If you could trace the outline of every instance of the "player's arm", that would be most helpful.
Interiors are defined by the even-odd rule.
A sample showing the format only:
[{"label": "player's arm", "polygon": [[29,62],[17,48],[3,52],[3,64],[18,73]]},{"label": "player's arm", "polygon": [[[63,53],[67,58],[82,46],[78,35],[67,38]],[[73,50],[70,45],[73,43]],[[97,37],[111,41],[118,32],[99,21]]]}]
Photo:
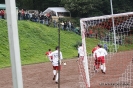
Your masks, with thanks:
[{"label": "player's arm", "polygon": [[108,54],[106,50],[104,48],[104,54],[107,55]]},{"label": "player's arm", "polygon": [[53,58],[54,52],[50,53],[48,56],[50,61],[53,62],[53,59],[51,59],[51,55]]},{"label": "player's arm", "polygon": [[48,52],[46,52],[45,55],[48,55]]}]

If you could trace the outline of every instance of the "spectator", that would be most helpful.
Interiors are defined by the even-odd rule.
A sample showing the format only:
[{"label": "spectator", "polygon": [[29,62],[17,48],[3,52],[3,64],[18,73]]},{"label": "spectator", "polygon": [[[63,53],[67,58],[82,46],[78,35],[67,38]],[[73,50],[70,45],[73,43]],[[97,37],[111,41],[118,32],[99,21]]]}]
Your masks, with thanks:
[{"label": "spectator", "polygon": [[107,52],[108,51],[108,47],[107,44],[104,44],[104,48]]},{"label": "spectator", "polygon": [[18,11],[18,20],[21,20],[21,11]]},{"label": "spectator", "polygon": [[3,10],[1,10],[1,15],[3,20],[4,19],[5,11]]},{"label": "spectator", "polygon": [[2,17],[2,10],[0,10],[0,20]]},{"label": "spectator", "polygon": [[70,20],[68,23],[69,31],[71,31],[71,27],[72,25]]}]

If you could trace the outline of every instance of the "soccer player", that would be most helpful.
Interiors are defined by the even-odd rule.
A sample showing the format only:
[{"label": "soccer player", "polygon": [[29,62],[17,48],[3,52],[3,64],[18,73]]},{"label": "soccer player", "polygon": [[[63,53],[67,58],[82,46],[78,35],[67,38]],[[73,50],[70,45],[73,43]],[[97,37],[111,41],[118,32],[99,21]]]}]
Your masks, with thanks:
[{"label": "soccer player", "polygon": [[48,55],[52,53],[51,49],[49,49],[45,54],[46,56],[47,54],[47,56],[49,60],[52,61],[52,56],[48,56]]},{"label": "soccer player", "polygon": [[[105,56],[107,55],[107,51],[104,48],[103,49],[101,45],[99,46],[99,48],[96,50],[95,51],[94,53],[93,56],[97,58],[97,65],[99,69],[99,65],[101,68],[102,73],[104,73],[105,74],[105,71],[106,71],[106,66],[105,66]],[[101,65],[101,66],[100,65]]]},{"label": "soccer player", "polygon": [[[54,51],[50,54],[47,56],[52,56],[53,57],[52,61],[53,69],[53,73],[54,75],[53,80],[55,80],[55,83],[58,84],[58,79],[59,75],[58,77],[59,73],[58,75],[58,70],[60,70],[61,65],[61,61],[63,58],[61,50],[59,53],[59,49],[58,45],[55,49],[55,51]],[[60,60],[59,58],[60,55]],[[60,61],[60,66],[59,64]]]},{"label": "soccer player", "polygon": [[80,44],[78,48],[78,55],[79,59],[84,58],[84,53],[82,44]]},{"label": "soccer player", "polygon": [[[94,69],[97,73],[98,65],[97,62],[98,64],[97,60],[97,56],[95,55],[96,56],[92,55],[94,56],[95,60],[94,65]],[[100,44],[97,45],[97,46],[92,49],[92,54],[94,54],[95,51],[100,48]]]}]

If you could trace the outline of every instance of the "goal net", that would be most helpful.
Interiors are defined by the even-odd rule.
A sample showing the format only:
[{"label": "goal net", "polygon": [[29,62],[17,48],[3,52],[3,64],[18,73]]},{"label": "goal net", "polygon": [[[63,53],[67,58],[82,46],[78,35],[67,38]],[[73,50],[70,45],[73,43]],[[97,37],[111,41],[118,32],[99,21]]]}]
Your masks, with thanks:
[{"label": "goal net", "polygon": [[[130,74],[131,75],[124,74],[124,71],[122,76],[122,71],[121,71],[114,75],[112,74],[108,75],[107,73],[106,77],[111,77],[113,81],[109,82],[113,84],[110,85],[116,85],[111,82],[115,82],[118,82],[120,87],[116,87],[114,88],[119,88],[121,87],[119,81],[123,80],[122,78],[124,78],[128,81],[125,82],[130,82],[130,85],[125,85],[131,88],[133,87],[133,85],[131,82],[133,80],[131,76],[132,72],[132,70],[130,70],[132,65],[128,63],[129,61],[130,63],[133,56],[131,53],[133,53],[133,51],[129,52],[128,54],[126,53],[118,53],[117,50],[118,50],[120,46],[126,46],[130,44],[133,44],[133,24],[133,12],[128,12],[126,13],[122,13],[110,15],[99,16],[97,17],[83,18],[80,20],[81,32],[82,40],[82,44],[84,45],[86,56],[87,54],[88,63],[86,62],[84,62],[88,64],[88,69],[87,67],[86,69],[86,64],[84,68],[87,72],[89,67],[89,76],[86,76],[89,78],[85,78],[88,80],[93,79],[94,76],[98,73],[94,72],[94,59],[92,56],[92,54],[87,52],[86,47],[86,39],[84,38],[91,38],[95,40],[96,39],[100,40],[99,44],[103,45],[104,48],[108,51],[108,55],[106,59],[106,63],[110,63],[113,59],[119,58],[120,56],[124,56],[122,57],[121,57],[119,63],[115,62],[114,61],[112,67],[113,68],[114,68],[113,66],[116,66],[117,64],[122,63],[120,65],[121,68],[116,68],[116,70],[123,69],[124,69],[125,66],[122,64],[127,64],[125,63],[125,58],[129,60],[128,61],[127,63],[129,65],[125,72],[128,70],[128,74]],[[109,66],[108,68],[108,72],[110,70],[111,66]],[[89,86],[91,82],[89,81],[88,81],[89,83],[88,82]],[[119,78],[119,80],[115,81],[117,80],[115,78]],[[125,88],[127,87],[122,87]],[[113,78],[114,77],[114,80]],[[104,83],[103,84],[104,86]]]}]

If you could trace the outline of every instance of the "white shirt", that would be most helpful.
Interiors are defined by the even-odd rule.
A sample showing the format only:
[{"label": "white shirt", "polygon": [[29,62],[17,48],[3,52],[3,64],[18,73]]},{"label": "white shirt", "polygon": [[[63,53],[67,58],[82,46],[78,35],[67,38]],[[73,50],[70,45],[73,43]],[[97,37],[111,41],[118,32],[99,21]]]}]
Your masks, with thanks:
[{"label": "white shirt", "polygon": [[[59,60],[58,54],[58,50],[53,51],[51,54],[47,55],[49,56],[52,56],[53,57],[52,62],[53,67],[54,66],[58,66],[58,58]],[[61,63],[62,58],[63,60],[62,53],[62,52],[60,52],[60,65]]]},{"label": "white shirt", "polygon": [[79,56],[84,56],[84,54],[83,47],[81,46],[79,46],[78,50]]},{"label": "white shirt", "polygon": [[93,57],[95,57],[95,55],[98,57],[104,56],[104,58],[107,54],[107,52],[104,48],[100,48],[98,49],[94,52]]}]

